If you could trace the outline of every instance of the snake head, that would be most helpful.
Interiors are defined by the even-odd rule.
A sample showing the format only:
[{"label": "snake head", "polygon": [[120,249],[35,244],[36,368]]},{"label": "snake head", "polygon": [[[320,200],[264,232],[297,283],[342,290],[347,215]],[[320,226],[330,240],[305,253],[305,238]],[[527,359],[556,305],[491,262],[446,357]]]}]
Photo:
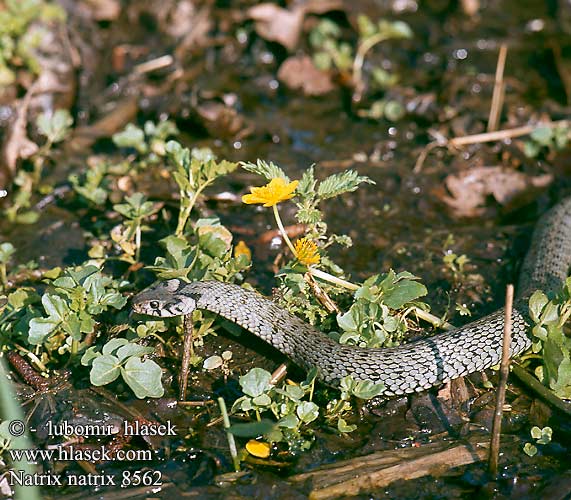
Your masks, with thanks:
[{"label": "snake head", "polygon": [[135,296],[132,301],[132,308],[133,312],[152,316],[167,317],[172,317],[190,314],[196,309],[196,302],[198,298],[196,294],[188,295],[180,292],[188,283],[178,279],[172,279],[152,285]]}]

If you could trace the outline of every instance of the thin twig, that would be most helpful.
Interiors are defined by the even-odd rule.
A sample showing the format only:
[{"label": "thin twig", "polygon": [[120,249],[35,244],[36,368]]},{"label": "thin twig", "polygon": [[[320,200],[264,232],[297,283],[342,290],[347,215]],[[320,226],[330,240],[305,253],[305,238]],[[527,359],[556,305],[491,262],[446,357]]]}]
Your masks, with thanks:
[{"label": "thin twig", "polygon": [[569,124],[569,120],[557,120],[559,121],[537,123],[514,128],[497,131],[452,138],[448,140],[447,145],[454,147],[487,142],[491,142],[528,135],[538,128],[543,127],[554,128],[561,125],[562,126]]},{"label": "thin twig", "polygon": [[313,294],[318,300],[326,309],[330,314],[333,313],[339,314],[342,312],[337,305],[329,296],[324,289],[320,287],[311,274],[310,272],[304,274],[304,281],[308,284],[311,289]]},{"label": "thin twig", "polygon": [[280,382],[286,376],[287,372],[287,364],[283,363],[272,373],[269,383],[274,386]]},{"label": "thin twig", "polygon": [[454,325],[451,324],[434,315],[429,312],[423,310],[418,307],[414,306],[413,309],[417,317],[423,320],[428,322],[437,328],[442,328],[446,330],[451,330],[455,328]]},{"label": "thin twig", "polygon": [[498,56],[493,93],[487,129],[488,132],[492,132],[497,130],[499,123],[499,119],[501,114],[501,110],[503,106],[505,85],[504,80],[504,72],[507,53],[507,44],[503,43],[500,47]]},{"label": "thin twig", "polygon": [[504,333],[502,347],[502,357],[500,365],[496,405],[492,427],[492,435],[490,444],[489,461],[489,470],[492,475],[496,477],[498,470],[499,451],[501,428],[506,389],[509,372],[511,339],[512,333],[512,315],[514,288],[512,284],[508,284],[506,290],[506,301],[504,321]]},{"label": "thin twig", "polygon": [[194,335],[193,334],[193,328],[192,315],[190,314],[183,317],[183,328],[184,332],[183,343],[183,352],[181,365],[181,369],[179,377],[180,395],[180,400],[184,401],[186,398],[189,372],[191,359],[194,355],[193,346]]},{"label": "thin twig", "polygon": [[456,148],[467,145],[498,141],[529,135],[535,130],[541,127],[552,128],[560,126],[569,126],[571,121],[566,119],[549,122],[542,122],[535,124],[497,131],[458,137],[447,139],[439,139],[431,142],[426,145],[419,156],[415,164],[414,171],[416,173],[420,172],[428,154],[434,149],[438,147],[443,147]]}]

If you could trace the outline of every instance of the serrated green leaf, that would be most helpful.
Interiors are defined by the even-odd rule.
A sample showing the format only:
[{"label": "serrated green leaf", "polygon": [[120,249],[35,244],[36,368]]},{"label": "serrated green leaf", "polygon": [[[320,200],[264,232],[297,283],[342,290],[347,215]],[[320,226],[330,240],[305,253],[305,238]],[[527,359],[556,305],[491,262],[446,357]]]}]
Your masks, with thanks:
[{"label": "serrated green leaf", "polygon": [[283,178],[287,183],[291,182],[289,178],[281,168],[270,161],[269,163],[263,160],[258,159],[255,164],[250,162],[240,162],[239,165],[244,169],[248,171],[262,176],[269,180],[276,178]]},{"label": "serrated green leaf", "polygon": [[38,131],[47,138],[49,142],[56,143],[62,141],[67,135],[73,123],[73,119],[68,111],[63,109],[59,109],[54,112],[45,112],[40,114],[37,119]]},{"label": "serrated green leaf", "polygon": [[352,170],[348,170],[338,174],[331,175],[319,183],[317,191],[318,197],[322,200],[334,197],[343,193],[355,191],[361,183],[376,184],[371,179],[365,176],[359,176],[357,172]]}]

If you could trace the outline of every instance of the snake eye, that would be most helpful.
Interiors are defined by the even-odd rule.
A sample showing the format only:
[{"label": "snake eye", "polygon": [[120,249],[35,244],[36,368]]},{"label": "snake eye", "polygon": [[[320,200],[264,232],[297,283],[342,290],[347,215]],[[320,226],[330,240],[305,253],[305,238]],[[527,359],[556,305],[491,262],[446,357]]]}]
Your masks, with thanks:
[{"label": "snake eye", "polygon": [[149,306],[154,310],[157,310],[159,307],[159,302],[155,300],[149,302]]}]

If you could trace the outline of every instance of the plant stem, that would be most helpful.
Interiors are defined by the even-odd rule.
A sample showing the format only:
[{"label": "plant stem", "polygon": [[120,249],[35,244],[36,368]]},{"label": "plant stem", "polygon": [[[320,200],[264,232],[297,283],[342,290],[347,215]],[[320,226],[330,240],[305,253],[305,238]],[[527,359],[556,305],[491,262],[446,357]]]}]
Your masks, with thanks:
[{"label": "plant stem", "polygon": [[139,219],[137,222],[135,233],[135,262],[139,262],[140,257],[141,241],[141,222]]},{"label": "plant stem", "polygon": [[223,398],[219,396],[218,401],[219,407],[222,415],[224,428],[226,429],[226,431],[229,447],[229,449],[233,462],[236,473],[240,471],[240,463],[235,442],[234,435],[227,430],[230,428],[230,422],[225,402]]},{"label": "plant stem", "polygon": [[281,220],[277,207],[277,204],[273,206],[273,211],[274,215],[277,225],[282,237],[294,256],[297,256],[294,246],[289,238]]},{"label": "plant stem", "polygon": [[309,271],[313,276],[348,289],[354,291],[360,288],[360,285],[355,284],[327,273],[318,269],[310,267]]},{"label": "plant stem", "polygon": [[382,33],[378,33],[366,39],[359,45],[354,61],[352,75],[353,79],[353,83],[355,87],[359,86],[362,82],[362,68],[364,63],[364,59],[367,52],[375,45],[387,39],[386,34]]}]

